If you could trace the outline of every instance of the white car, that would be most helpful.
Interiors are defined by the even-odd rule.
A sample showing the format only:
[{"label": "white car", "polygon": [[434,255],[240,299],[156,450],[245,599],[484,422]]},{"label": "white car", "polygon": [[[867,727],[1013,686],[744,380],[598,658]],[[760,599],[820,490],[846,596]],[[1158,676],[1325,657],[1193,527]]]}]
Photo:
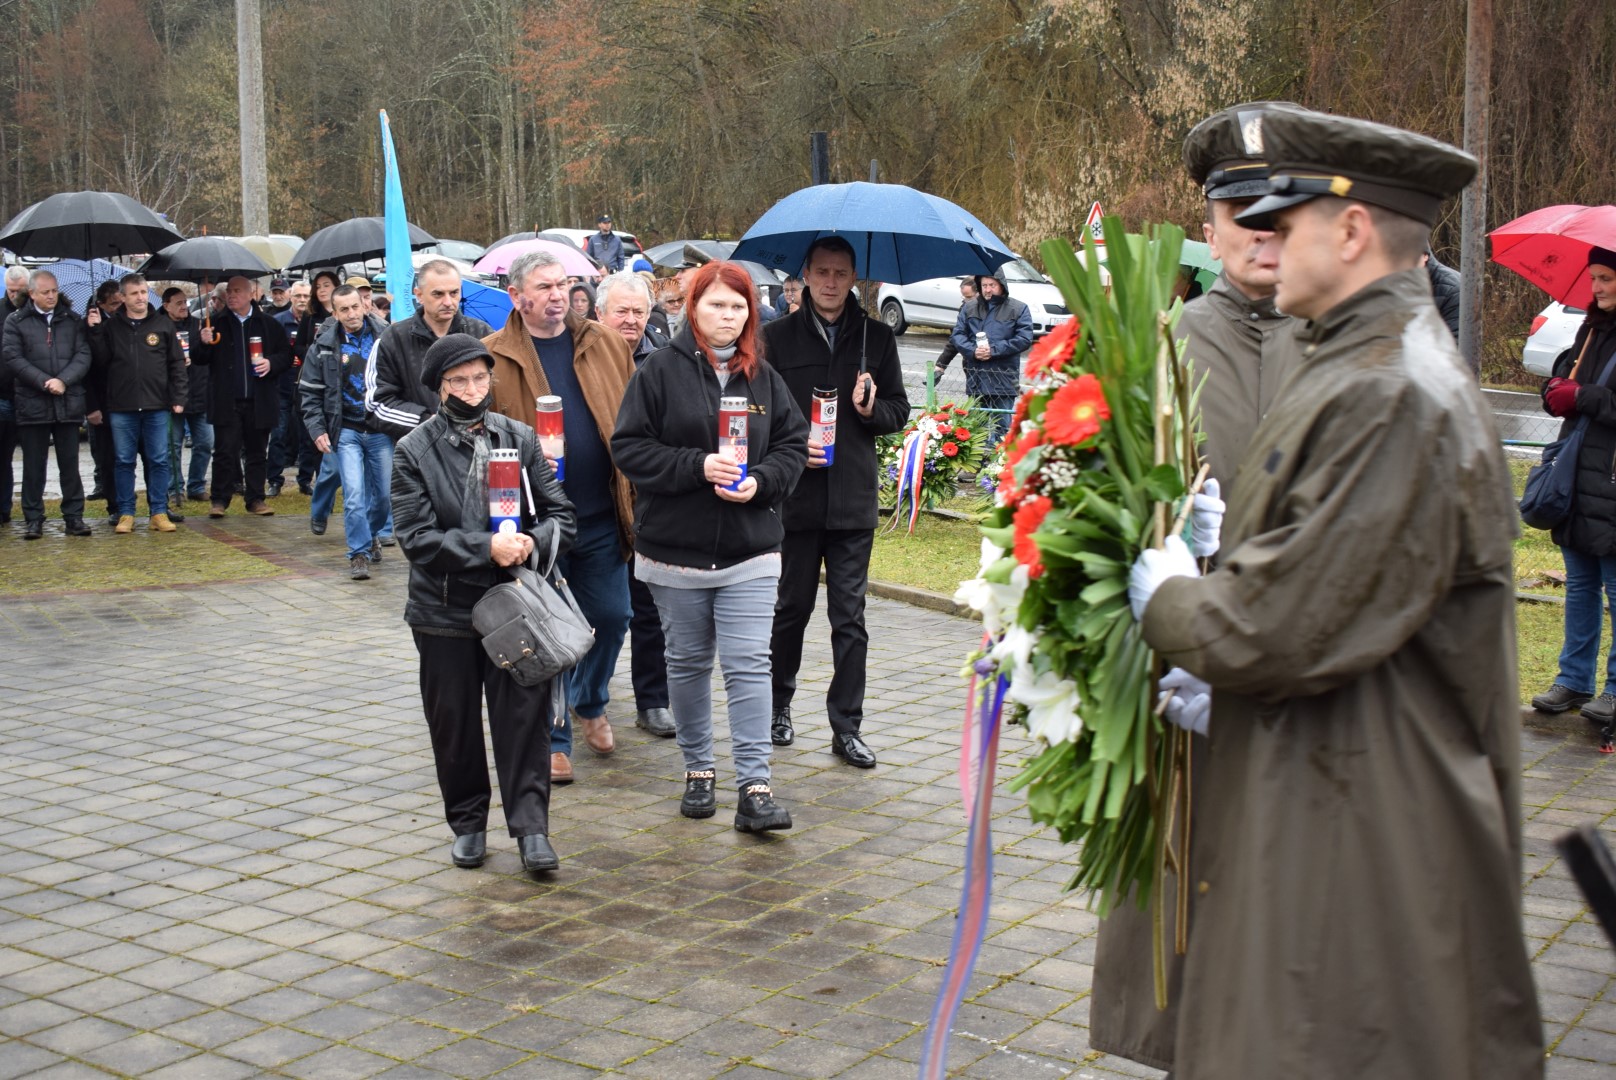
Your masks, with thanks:
[{"label": "white car", "polygon": [[[643,253],[643,249],[637,238],[632,234],[616,229],[616,234],[622,242],[626,267],[632,263],[634,259]],[[553,228],[542,231],[565,236],[572,240],[581,250],[585,250],[585,245],[589,237],[597,233],[598,229],[579,229]]]},{"label": "white car", "polygon": [[1548,378],[1557,357],[1573,344],[1575,335],[1584,318],[1585,310],[1554,302],[1534,318],[1523,352],[1523,366],[1531,373]]},{"label": "white car", "polygon": [[[878,305],[882,319],[896,333],[901,334],[911,325],[953,329],[962,302],[959,287],[962,277],[952,276],[925,280],[905,285],[882,285],[878,294]],[[1003,265],[1010,295],[1028,305],[1035,334],[1040,336],[1072,318],[1059,290],[1024,259],[1017,258]]]}]

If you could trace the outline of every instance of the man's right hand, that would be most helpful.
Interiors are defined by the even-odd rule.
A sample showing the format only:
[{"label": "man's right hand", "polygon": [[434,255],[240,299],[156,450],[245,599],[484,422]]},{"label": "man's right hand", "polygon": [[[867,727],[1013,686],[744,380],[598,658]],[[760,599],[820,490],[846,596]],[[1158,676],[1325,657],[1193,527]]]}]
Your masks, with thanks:
[{"label": "man's right hand", "polygon": [[211,346],[218,343],[219,339],[217,331],[210,326],[204,326],[201,331],[200,336],[203,343]]},{"label": "man's right hand", "polygon": [[494,533],[491,538],[490,547],[492,561],[497,565],[503,567],[514,566],[526,560],[534,549],[532,537],[524,533]]},{"label": "man's right hand", "polygon": [[824,445],[818,440],[809,437],[807,441],[808,454],[807,467],[812,468],[825,467],[828,463]]},{"label": "man's right hand", "polygon": [[44,389],[51,394],[59,396],[65,394],[66,387],[64,382],[58,378],[53,377],[46,380],[44,384]]},{"label": "man's right hand", "polygon": [[86,420],[89,424],[97,426],[101,425],[103,421],[103,415],[101,411],[97,410],[89,412],[86,416]]},{"label": "man's right hand", "polygon": [[102,317],[100,309],[96,306],[92,305],[86,316],[86,325],[93,328],[99,325]]},{"label": "man's right hand", "polygon": [[331,442],[329,434],[323,433],[314,440],[314,445],[322,454],[330,452],[331,448]]}]

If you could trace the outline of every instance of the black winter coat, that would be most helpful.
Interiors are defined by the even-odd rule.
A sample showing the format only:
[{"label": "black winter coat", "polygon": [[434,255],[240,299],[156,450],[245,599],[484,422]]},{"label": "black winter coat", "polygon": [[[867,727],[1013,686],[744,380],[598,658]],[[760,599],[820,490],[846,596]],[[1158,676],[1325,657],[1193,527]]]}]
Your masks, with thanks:
[{"label": "black winter coat", "polygon": [[[440,416],[434,416],[407,435],[396,447],[391,487],[396,539],[411,567],[404,619],[411,627],[458,636],[473,636],[472,609],[488,589],[510,579],[509,572],[491,562],[491,532],[487,518],[471,522],[462,520],[462,499],[474,449]],[[522,523],[543,559],[555,533],[562,555],[571,548],[577,527],[573,509],[538,447],[532,428],[491,412],[485,420],[491,449],[517,448],[536,506],[536,515],[523,500]]]},{"label": "black winter coat", "polygon": [[[1568,435],[1581,415],[1590,417],[1578,461],[1575,499],[1569,520],[1551,532],[1554,543],[1597,557],[1616,555],[1616,371],[1601,383],[1599,377],[1616,352],[1616,316],[1593,310],[1579,329],[1572,346],[1558,357],[1553,369],[1555,377],[1568,377],[1575,364],[1579,389],[1576,396],[1576,412],[1562,423],[1561,437]],[[1587,350],[1578,366],[1577,360],[1587,342]]]},{"label": "black winter coat", "polygon": [[[378,428],[398,440],[437,412],[440,399],[421,383],[424,354],[438,339],[418,309],[409,319],[384,327],[367,366],[367,409]],[[456,313],[448,332],[467,334],[482,339],[495,332],[482,320]]]},{"label": "black winter coat", "polygon": [[210,394],[207,419],[214,425],[236,426],[236,365],[246,345],[244,338],[260,336],[264,355],[270,365],[267,373],[259,378],[249,368],[247,381],[252,402],[254,423],[257,428],[271,431],[276,427],[280,413],[280,375],[292,365],[292,355],[287,335],[279,322],[255,306],[245,323],[229,310],[211,321],[219,340],[213,345],[192,346],[193,363],[209,366]]},{"label": "black winter coat", "polygon": [[[184,414],[204,418],[208,408],[210,383],[208,367],[192,363],[187,368],[187,390]],[[200,346],[201,323],[195,316],[188,313],[184,319],[174,323],[176,331],[187,335],[188,346],[192,353]]]},{"label": "black winter coat", "polygon": [[[767,325],[762,331],[765,358],[783,377],[800,412],[809,417],[814,388],[834,386],[838,392],[835,450],[831,467],[806,469],[782,511],[784,527],[793,531],[874,529],[878,523],[879,474],[875,438],[903,430],[911,415],[894,335],[885,323],[869,317],[850,295],[840,323],[833,354],[808,303]],[[861,354],[867,357],[867,367],[877,390],[871,417],[860,417],[853,403],[853,390],[859,374]]]},{"label": "black winter coat", "polygon": [[[0,332],[0,356],[14,378],[15,422],[20,425],[79,423],[85,418],[87,397],[85,385],[92,364],[88,330],[81,318],[59,303],[48,328],[45,318],[31,304],[9,316]],[[59,378],[66,386],[66,393],[56,396],[43,388],[49,378]]]},{"label": "black winter coat", "polygon": [[165,411],[186,404],[188,391],[187,365],[172,322],[161,310],[149,309],[146,316],[136,324],[121,310],[90,330],[92,368],[103,389],[101,407],[108,412]]},{"label": "black winter coat", "polygon": [[[806,461],[807,423],[780,374],[764,362],[751,380],[734,371],[722,389],[708,359],[697,348],[687,328],[669,346],[649,356],[627,383],[610,446],[615,465],[635,487],[635,550],[656,562],[716,570],[780,549],[783,533],[778,509],[797,482]],[[720,397],[748,398],[748,476],[757,480],[757,493],[744,504],[720,499],[704,472],[705,457],[717,452]]]},{"label": "black winter coat", "polygon": [[[8,364],[0,359],[0,401],[12,402],[14,394],[14,377]],[[9,295],[0,291],[0,328],[12,313],[27,306],[30,301],[28,295],[24,294],[19,304],[13,304]]]},{"label": "black winter coat", "polygon": [[1461,274],[1432,256],[1428,258],[1426,269],[1432,290],[1433,300],[1443,320],[1456,340],[1459,335],[1459,322],[1461,299]]}]

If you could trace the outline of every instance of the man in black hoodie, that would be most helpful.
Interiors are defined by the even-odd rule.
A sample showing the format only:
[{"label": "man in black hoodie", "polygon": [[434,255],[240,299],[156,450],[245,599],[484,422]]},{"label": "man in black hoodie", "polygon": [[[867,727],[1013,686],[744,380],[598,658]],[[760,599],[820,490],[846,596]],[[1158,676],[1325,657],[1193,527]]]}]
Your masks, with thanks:
[{"label": "man in black hoodie", "polygon": [[831,236],[813,242],[804,263],[805,288],[800,309],[763,327],[764,357],[783,376],[803,414],[811,419],[816,388],[836,390],[836,423],[831,451],[810,433],[808,467],[781,510],[784,529],[781,578],[771,640],[773,692],[772,741],[779,746],[794,742],[791,709],[807,623],[815,607],[821,564],[825,573],[834,670],[826,701],[834,755],[857,768],[872,768],[877,760],[861,737],[868,634],[864,624],[864,601],[878,505],[876,437],[901,431],[910,416],[895,339],[886,324],[868,317],[852,294],[856,271],[854,251],[845,239]]}]

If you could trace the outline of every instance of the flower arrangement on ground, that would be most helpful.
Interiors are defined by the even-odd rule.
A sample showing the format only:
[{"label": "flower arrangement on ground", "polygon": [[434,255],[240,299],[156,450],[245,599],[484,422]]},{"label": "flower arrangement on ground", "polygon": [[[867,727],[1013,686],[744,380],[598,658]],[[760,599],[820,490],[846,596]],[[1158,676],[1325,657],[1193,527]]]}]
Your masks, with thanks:
[{"label": "flower arrangement on ground", "polygon": [[955,496],[960,475],[978,471],[987,460],[993,427],[992,417],[968,402],[964,404],[949,402],[917,415],[902,432],[879,439],[878,450],[883,494],[895,497],[894,525],[907,515],[911,534],[920,509],[933,509]]},{"label": "flower arrangement on ground", "polygon": [[1133,886],[1144,903],[1160,874],[1175,858],[1168,838],[1184,741],[1155,716],[1157,661],[1142,639],[1127,598],[1129,568],[1144,548],[1161,543],[1195,473],[1194,398],[1171,335],[1179,308],[1173,292],[1183,231],[1167,226],[1125,238],[1120,220],[1109,219],[1111,290],[1102,288],[1093,251],[1084,267],[1060,240],[1042,245],[1046,265],[1075,317],[1035,344],[1027,362],[1028,387],[1018,400],[1006,440],[992,508],[984,522],[980,574],[962,584],[955,598],[980,612],[988,638],[971,662],[984,694],[1005,679],[1006,719],[1025,725],[1034,742],[1030,759],[1012,783],[1026,790],[1030,816],[1055,827],[1064,841],[1083,841],[1070,887],[1090,889],[1097,909],[1107,913]]}]

